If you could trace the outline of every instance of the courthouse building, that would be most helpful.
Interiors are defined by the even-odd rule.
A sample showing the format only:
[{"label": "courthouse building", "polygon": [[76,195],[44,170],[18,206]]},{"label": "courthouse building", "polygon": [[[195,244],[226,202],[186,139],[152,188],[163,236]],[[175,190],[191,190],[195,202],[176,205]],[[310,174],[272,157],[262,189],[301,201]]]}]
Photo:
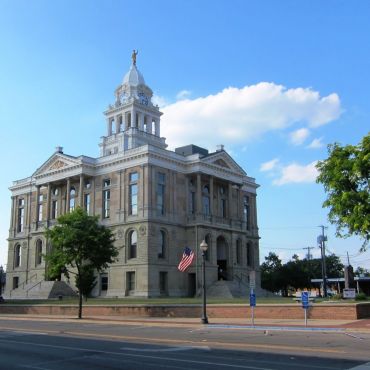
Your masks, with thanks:
[{"label": "courthouse building", "polygon": [[[168,150],[165,138],[161,136],[161,113],[158,106],[152,103],[153,92],[146,84],[136,65],[136,54],[122,83],[114,90],[114,102],[104,111],[106,134],[100,141],[100,157],[94,158],[82,155],[74,156],[64,153],[62,147],[58,147],[53,155],[29,177],[14,182],[11,188],[11,216],[9,234],[6,297],[34,297],[33,291],[47,282],[46,266],[43,257],[52,247],[45,238],[44,231],[55,224],[58,216],[81,206],[91,215],[98,215],[101,223],[112,229],[116,240],[115,244],[119,251],[117,261],[97,277],[97,284],[92,294],[96,296],[118,297],[133,296],[150,297],[166,295],[171,296],[193,296],[200,287],[201,275],[201,252],[198,247],[203,239],[207,242],[206,265],[207,285],[211,286],[221,280],[226,283],[237,282],[246,286],[253,280],[259,288],[259,239],[257,223],[256,190],[258,186],[220,145],[214,153],[194,145],[183,146],[172,151]],[[191,266],[184,272],[180,272],[177,267],[186,246],[191,248],[196,256]],[[70,284],[75,283],[72,275]],[[61,279],[67,281],[62,274]]]}]

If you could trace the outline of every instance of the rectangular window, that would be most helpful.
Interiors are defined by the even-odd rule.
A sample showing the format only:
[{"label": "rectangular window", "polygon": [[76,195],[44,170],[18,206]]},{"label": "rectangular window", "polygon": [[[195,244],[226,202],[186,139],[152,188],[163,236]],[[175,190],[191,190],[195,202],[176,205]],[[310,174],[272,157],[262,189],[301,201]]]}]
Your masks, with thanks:
[{"label": "rectangular window", "polygon": [[18,202],[18,225],[17,230],[18,232],[22,232],[24,228],[24,208],[25,202],[24,204],[24,199],[19,199]]},{"label": "rectangular window", "polygon": [[39,195],[38,204],[38,213],[37,218],[38,216],[37,221],[40,222],[41,222],[43,218],[43,195]]},{"label": "rectangular window", "polygon": [[19,277],[15,277],[17,276],[13,277],[13,289],[14,289],[18,288],[19,284]]},{"label": "rectangular window", "polygon": [[168,273],[166,272],[159,272],[159,286],[160,294],[168,294]]},{"label": "rectangular window", "polygon": [[244,196],[243,201],[243,220],[246,224],[246,229],[249,230],[250,228],[250,217],[249,200],[249,196]]},{"label": "rectangular window", "polygon": [[189,206],[189,210],[191,214],[195,214],[195,192],[191,191],[190,190],[189,198],[189,202],[190,202]]},{"label": "rectangular window", "polygon": [[225,199],[221,199],[221,204],[220,202],[221,209],[220,211],[221,217],[226,218],[226,201]]},{"label": "rectangular window", "polygon": [[53,200],[52,202],[52,206],[51,219],[56,219],[58,214],[58,202],[57,200]]},{"label": "rectangular window", "polygon": [[138,179],[138,172],[134,172],[130,174],[129,179],[130,183],[129,188],[129,211],[130,215],[137,215],[138,211],[138,183],[137,185]]},{"label": "rectangular window", "polygon": [[161,173],[157,173],[157,180],[156,199],[156,203],[157,213],[160,215],[164,215],[165,211],[165,174]]},{"label": "rectangular window", "polygon": [[90,193],[88,193],[84,195],[84,208],[87,214],[90,214],[90,201],[91,203]]},{"label": "rectangular window", "polygon": [[110,216],[110,190],[103,190],[103,218],[109,218]]},{"label": "rectangular window", "polygon": [[126,273],[127,285],[127,290],[130,292],[135,290],[135,272],[131,271]]},{"label": "rectangular window", "polygon": [[107,291],[108,289],[108,276],[106,275],[102,275],[101,278],[101,291]]}]

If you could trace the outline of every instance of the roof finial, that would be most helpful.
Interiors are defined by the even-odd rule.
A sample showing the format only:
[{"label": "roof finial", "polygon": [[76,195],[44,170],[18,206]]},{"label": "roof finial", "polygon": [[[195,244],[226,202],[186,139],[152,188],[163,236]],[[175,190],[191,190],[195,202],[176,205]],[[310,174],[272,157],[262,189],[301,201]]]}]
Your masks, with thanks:
[{"label": "roof finial", "polygon": [[136,57],[138,53],[138,52],[139,51],[134,49],[132,53],[132,61],[133,65],[137,66],[136,65]]}]

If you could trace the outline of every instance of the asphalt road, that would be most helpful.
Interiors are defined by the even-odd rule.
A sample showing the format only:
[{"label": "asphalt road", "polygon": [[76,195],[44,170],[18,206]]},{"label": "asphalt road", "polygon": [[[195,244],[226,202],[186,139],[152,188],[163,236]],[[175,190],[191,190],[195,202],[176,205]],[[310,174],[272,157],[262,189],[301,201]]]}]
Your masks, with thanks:
[{"label": "asphalt road", "polygon": [[296,332],[250,330],[234,328],[202,327],[198,325],[193,327],[185,326],[115,323],[102,323],[77,320],[58,321],[50,320],[17,320],[0,318],[0,369],[78,370],[111,369],[243,369],[255,369],[259,370],[278,369],[290,370],[303,369],[349,369],[370,361],[370,334],[350,334],[342,332]]}]

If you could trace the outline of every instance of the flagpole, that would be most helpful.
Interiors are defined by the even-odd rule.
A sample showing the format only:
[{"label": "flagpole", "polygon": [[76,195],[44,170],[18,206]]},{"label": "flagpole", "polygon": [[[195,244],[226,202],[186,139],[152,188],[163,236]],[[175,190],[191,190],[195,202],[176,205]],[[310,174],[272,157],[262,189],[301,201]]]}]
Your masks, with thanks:
[{"label": "flagpole", "polygon": [[199,290],[198,287],[198,263],[199,257],[198,259],[199,254],[198,247],[197,249],[198,243],[198,228],[196,223],[195,228],[195,246],[194,250],[196,251],[196,297],[197,295]]}]

